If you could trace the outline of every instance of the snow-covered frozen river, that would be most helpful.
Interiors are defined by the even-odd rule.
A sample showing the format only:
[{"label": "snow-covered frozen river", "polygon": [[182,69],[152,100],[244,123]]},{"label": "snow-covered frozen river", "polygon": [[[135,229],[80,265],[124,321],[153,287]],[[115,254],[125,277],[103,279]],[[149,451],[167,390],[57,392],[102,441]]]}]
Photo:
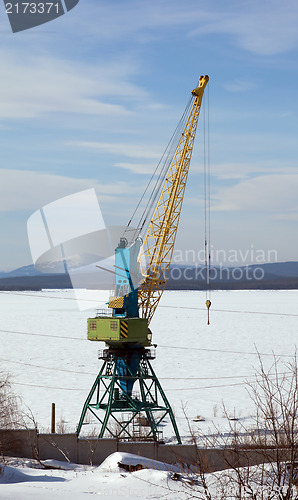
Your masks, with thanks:
[{"label": "snow-covered frozen river", "polygon": [[[298,290],[290,291],[218,291],[212,293],[211,324],[207,327],[206,293],[198,291],[166,291],[151,323],[153,342],[157,344],[157,356],[153,366],[174,410],[181,435],[186,436],[189,430],[182,410],[183,406],[192,424],[207,430],[213,420],[220,424],[222,414],[221,405],[223,400],[228,411],[242,417],[248,417],[253,410],[245,388],[245,379],[253,380],[255,370],[258,366],[257,349],[261,353],[265,366],[269,367],[273,360],[272,351],[285,362],[294,354],[297,340],[298,312]],[[96,306],[92,291],[82,291],[84,298],[90,301],[91,309],[79,312],[73,290],[48,290],[40,292],[0,292],[1,310],[1,369],[10,373],[15,386],[15,392],[22,397],[24,403],[33,413],[41,431],[49,429],[50,423],[51,403],[56,402],[56,418],[65,420],[68,432],[75,431],[84,402],[102,363],[97,358],[97,352],[104,344],[88,341],[86,337],[86,319],[94,314]],[[193,424],[192,420],[199,415],[207,420],[203,423]],[[168,425],[164,430],[164,437],[172,436],[172,428]],[[102,299],[106,302],[108,293],[102,290]]]}]

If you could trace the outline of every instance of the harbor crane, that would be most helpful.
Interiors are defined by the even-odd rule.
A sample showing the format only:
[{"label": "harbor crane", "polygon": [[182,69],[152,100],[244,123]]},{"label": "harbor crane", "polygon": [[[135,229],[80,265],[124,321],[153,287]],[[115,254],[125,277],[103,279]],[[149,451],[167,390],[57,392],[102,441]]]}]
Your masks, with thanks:
[{"label": "harbor crane", "polygon": [[192,91],[188,115],[186,115],[178,145],[166,169],[158,180],[154,194],[149,200],[151,205],[156,201],[158,191],[159,198],[150,218],[144,239],[139,236],[146,225],[147,215],[136,229],[127,228],[115,251],[115,286],[114,295],[109,298],[108,309],[99,311],[95,317],[87,319],[87,338],[91,341],[100,341],[106,343],[107,348],[99,351],[99,358],[104,362],[84,404],[77,430],[78,436],[89,411],[100,425],[99,438],[107,434],[114,438],[128,440],[139,439],[159,441],[161,424],[169,417],[178,443],[182,443],[173,412],[169,402],[153,369],[150,361],[155,358],[155,349],[152,349],[152,335],[149,325],[166,286],[170,268],[194,143],[203,96],[209,77],[200,75],[197,87]]}]

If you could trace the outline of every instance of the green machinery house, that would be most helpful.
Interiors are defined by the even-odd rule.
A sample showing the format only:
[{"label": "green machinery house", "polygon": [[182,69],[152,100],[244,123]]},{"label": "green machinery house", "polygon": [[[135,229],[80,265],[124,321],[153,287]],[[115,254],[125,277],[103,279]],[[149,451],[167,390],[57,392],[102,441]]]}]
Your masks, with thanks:
[{"label": "green machinery house", "polygon": [[119,348],[119,343],[126,345],[128,348],[128,344],[133,344],[137,347],[149,347],[151,344],[151,332],[148,328],[148,320],[143,318],[122,318],[102,316],[97,316],[97,317],[87,319],[87,339],[93,341],[103,341],[111,347],[115,347]]}]

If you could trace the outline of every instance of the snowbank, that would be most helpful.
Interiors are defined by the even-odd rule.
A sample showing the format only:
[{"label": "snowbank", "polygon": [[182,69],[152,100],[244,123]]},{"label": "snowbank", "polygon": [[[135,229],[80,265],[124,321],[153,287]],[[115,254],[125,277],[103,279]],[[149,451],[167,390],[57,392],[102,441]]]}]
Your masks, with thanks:
[{"label": "snowbank", "polygon": [[176,466],[162,462],[136,455],[124,452],[115,452],[106,458],[102,464],[97,468],[101,471],[112,472],[118,472],[121,468],[118,464],[120,463],[129,466],[134,466],[141,465],[143,469],[151,469],[163,471],[181,472],[181,469]]}]

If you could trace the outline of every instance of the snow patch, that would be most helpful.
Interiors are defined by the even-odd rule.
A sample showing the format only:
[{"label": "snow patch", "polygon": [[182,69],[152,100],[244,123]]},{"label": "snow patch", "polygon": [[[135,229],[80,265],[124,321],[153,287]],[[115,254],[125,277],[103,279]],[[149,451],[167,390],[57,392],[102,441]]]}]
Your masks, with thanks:
[{"label": "snow patch", "polygon": [[181,472],[181,469],[174,465],[162,462],[136,455],[124,452],[115,452],[107,457],[104,461],[99,467],[100,471],[111,472],[119,472],[121,469],[118,464],[120,463],[123,464],[133,466],[141,465],[143,469],[151,469],[163,471]]}]

